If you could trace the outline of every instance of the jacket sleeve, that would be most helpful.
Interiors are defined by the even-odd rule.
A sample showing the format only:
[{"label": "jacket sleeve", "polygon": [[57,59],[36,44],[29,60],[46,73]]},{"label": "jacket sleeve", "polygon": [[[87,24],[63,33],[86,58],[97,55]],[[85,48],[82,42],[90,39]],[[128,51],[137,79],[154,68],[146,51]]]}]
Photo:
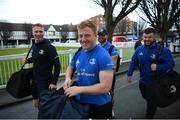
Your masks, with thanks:
[{"label": "jacket sleeve", "polygon": [[32,85],[32,95],[33,99],[38,99],[38,93],[36,84],[35,84],[33,80]]},{"label": "jacket sleeve", "polygon": [[137,53],[139,52],[136,50],[133,56],[132,56],[130,64],[128,69],[127,76],[132,76],[134,71],[139,63],[138,62]]},{"label": "jacket sleeve", "polygon": [[49,53],[49,57],[53,65],[54,69],[53,74],[53,78],[51,82],[51,84],[56,84],[60,73],[60,64],[59,57],[57,53],[56,48],[54,46],[50,45]]},{"label": "jacket sleeve", "polygon": [[60,64],[59,57],[58,57],[56,58],[55,58],[53,62],[54,68],[54,73],[53,78],[51,83],[54,84],[56,84],[59,76],[60,70]]},{"label": "jacket sleeve", "polygon": [[32,57],[31,57],[27,59],[26,58],[26,63],[33,63]]}]

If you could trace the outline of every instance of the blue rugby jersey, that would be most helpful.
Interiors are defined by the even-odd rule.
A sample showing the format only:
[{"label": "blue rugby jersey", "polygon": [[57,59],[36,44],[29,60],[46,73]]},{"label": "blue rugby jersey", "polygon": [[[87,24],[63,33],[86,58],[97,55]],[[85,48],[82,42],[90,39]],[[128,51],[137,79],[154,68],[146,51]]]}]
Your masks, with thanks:
[{"label": "blue rugby jersey", "polygon": [[[109,70],[113,70],[114,66],[112,62],[111,58],[109,54],[105,49],[98,45],[96,45],[96,47],[90,51],[86,51],[82,49],[78,52],[76,56],[74,56],[70,64],[74,69],[75,66],[77,70],[78,80],[78,85],[81,86],[86,86],[93,85],[100,82],[99,77],[99,73],[100,71]],[[93,104],[102,105],[107,103],[111,101],[111,96],[109,93],[105,93],[105,94],[94,95],[84,94],[80,94],[76,96],[77,100],[82,103],[89,103]]]}]

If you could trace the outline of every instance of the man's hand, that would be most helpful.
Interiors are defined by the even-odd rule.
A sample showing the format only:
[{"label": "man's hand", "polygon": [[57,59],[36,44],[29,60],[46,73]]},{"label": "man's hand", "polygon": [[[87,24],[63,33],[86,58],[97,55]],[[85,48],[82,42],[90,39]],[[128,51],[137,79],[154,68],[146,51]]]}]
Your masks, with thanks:
[{"label": "man's hand", "polygon": [[155,63],[151,64],[151,69],[152,71],[156,71],[157,65],[158,64],[153,64]]},{"label": "man's hand", "polygon": [[53,84],[50,84],[49,86],[49,90],[54,91],[57,89],[57,86]]},{"label": "man's hand", "polygon": [[132,82],[132,76],[128,76],[127,79],[129,84],[130,83]]},{"label": "man's hand", "polygon": [[71,85],[71,79],[67,78],[66,79],[63,85],[64,90],[68,89]]},{"label": "man's hand", "polygon": [[28,63],[28,59],[22,58],[22,62],[27,63]]},{"label": "man's hand", "polygon": [[33,107],[38,108],[39,106],[39,100],[37,99],[33,99],[32,103]]},{"label": "man's hand", "polygon": [[65,95],[69,97],[71,97],[76,95],[80,93],[81,93],[81,91],[80,87],[77,86],[73,86],[68,88],[65,90]]}]

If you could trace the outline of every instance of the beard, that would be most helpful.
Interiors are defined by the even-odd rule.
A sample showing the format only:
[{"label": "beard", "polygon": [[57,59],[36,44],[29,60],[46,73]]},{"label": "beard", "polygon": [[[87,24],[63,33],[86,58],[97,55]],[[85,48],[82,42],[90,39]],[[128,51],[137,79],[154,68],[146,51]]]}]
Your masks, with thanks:
[{"label": "beard", "polygon": [[106,39],[99,39],[99,41],[98,39],[99,43],[103,44],[104,43],[106,42]]},{"label": "beard", "polygon": [[152,41],[154,42],[150,41],[146,42],[144,40],[144,45],[148,47],[150,47],[155,46],[153,45],[157,42],[156,41]]}]

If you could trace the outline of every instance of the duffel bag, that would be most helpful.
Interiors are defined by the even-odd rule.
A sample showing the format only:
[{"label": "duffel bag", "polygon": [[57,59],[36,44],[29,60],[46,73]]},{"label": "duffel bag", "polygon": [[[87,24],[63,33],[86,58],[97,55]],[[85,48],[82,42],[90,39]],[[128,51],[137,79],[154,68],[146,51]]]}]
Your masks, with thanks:
[{"label": "duffel bag", "polygon": [[7,83],[6,89],[8,93],[12,95],[13,97],[18,98],[23,98],[28,96],[31,95],[32,91],[31,93],[32,89],[32,82],[33,72],[33,68],[30,68],[26,69],[22,69],[19,71],[12,74],[8,82]]},{"label": "duffel bag", "polygon": [[82,104],[77,101],[76,100],[74,97],[70,97],[70,98],[65,95],[64,94],[63,88],[59,89],[61,90],[53,91],[44,90],[40,95],[39,100],[39,109],[38,118],[41,119],[79,119],[86,118],[88,114],[89,106],[86,104]]},{"label": "duffel bag", "polygon": [[157,78],[149,88],[150,91],[148,92],[153,92],[153,94],[151,94],[150,99],[154,100],[156,102],[157,106],[162,108],[165,107],[166,107],[172,104],[178,100],[180,99],[180,76],[176,71],[172,70],[169,71],[163,74],[157,76]]}]

